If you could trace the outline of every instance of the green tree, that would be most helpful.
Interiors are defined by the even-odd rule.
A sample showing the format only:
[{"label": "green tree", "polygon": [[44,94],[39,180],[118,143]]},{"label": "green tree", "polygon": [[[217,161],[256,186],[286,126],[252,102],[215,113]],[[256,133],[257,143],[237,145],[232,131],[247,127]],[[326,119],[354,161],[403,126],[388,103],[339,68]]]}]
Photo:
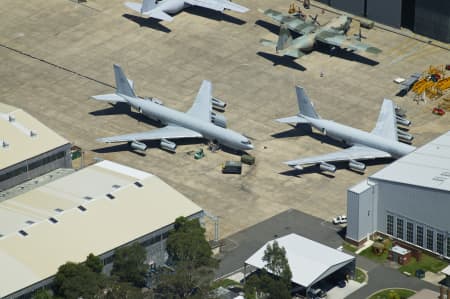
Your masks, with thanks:
[{"label": "green tree", "polygon": [[179,299],[183,298],[196,299],[201,299],[208,298],[210,290],[210,285],[214,276],[214,272],[213,268],[203,266],[199,267],[195,267],[193,263],[189,262],[179,262],[176,266],[173,273],[168,271],[164,274],[160,276],[157,286],[154,290],[155,299]]},{"label": "green tree", "polygon": [[52,299],[53,297],[48,290],[41,289],[36,292],[35,293],[32,298],[35,299]]},{"label": "green tree", "polygon": [[137,287],[141,287],[145,286],[145,276],[148,270],[148,266],[144,264],[146,257],[146,253],[144,247],[138,243],[135,243],[129,246],[120,248],[115,251],[113,267],[111,274],[115,276],[122,282],[128,282],[132,284]]},{"label": "green tree", "polygon": [[94,272],[84,264],[78,264],[71,262],[69,262],[61,266],[60,266],[54,280],[54,292],[58,297],[69,298],[92,298],[98,294],[105,284],[105,278],[100,274]]},{"label": "green tree", "polygon": [[265,250],[264,255],[262,259],[266,262],[265,268],[271,273],[278,277],[290,288],[291,283],[292,275],[287,257],[286,256],[286,252],[285,248],[279,246],[277,241],[275,240],[272,244],[268,244]]},{"label": "green tree", "polygon": [[275,299],[291,299],[290,295],[292,274],[286,255],[286,250],[275,241],[270,244],[268,244],[263,255],[263,259],[266,263],[264,269],[253,275],[248,279],[244,287],[244,290],[246,297],[252,299],[258,297],[258,298]]},{"label": "green tree", "polygon": [[184,217],[178,217],[175,222],[175,229],[169,235],[167,242],[167,250],[169,255],[174,262],[174,263],[183,262],[188,262],[193,263],[194,267],[199,267],[203,266],[210,267],[217,267],[218,263],[212,256],[212,251],[205,237],[205,229],[201,227],[198,219],[190,220]]},{"label": "green tree", "polygon": [[264,299],[291,299],[290,290],[283,281],[276,277],[270,274],[265,270],[260,271],[260,272],[249,277],[244,287],[245,298],[250,299],[257,299],[255,298]]},{"label": "green tree", "polygon": [[[141,289],[134,286],[130,283],[125,283],[113,281],[111,281],[110,284],[100,298],[103,299],[141,299],[146,298]],[[151,298],[153,297],[149,297],[147,298]]]},{"label": "green tree", "polygon": [[103,264],[102,260],[98,257],[90,253],[87,258],[86,263],[85,263],[87,267],[89,267],[92,271],[97,273],[101,273],[103,268]]}]

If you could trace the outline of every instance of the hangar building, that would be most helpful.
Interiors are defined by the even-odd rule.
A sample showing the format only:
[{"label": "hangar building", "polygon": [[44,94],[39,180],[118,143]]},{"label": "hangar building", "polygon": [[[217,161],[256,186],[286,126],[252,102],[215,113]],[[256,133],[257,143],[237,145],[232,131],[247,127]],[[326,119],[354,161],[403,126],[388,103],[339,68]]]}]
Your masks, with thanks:
[{"label": "hangar building", "polygon": [[380,233],[429,252],[450,259],[450,131],[413,152],[394,162],[357,185],[348,190],[347,205],[348,224],[346,237],[348,241],[358,244],[364,243],[373,233]]},{"label": "hangar building", "polygon": [[0,287],[0,298],[15,298],[31,294],[36,290],[50,284],[59,266],[69,261],[76,262],[83,262],[89,253],[97,254],[105,264],[111,263],[115,248],[139,241],[147,249],[149,261],[159,265],[165,261],[165,244],[168,233],[173,227],[174,220],[178,217],[199,218],[203,216],[202,209],[154,175],[108,161],[103,161],[53,181],[47,184],[0,203]]},{"label": "hangar building", "polygon": [[416,33],[433,38],[440,41],[446,42],[450,42],[450,1],[436,0],[318,0],[318,1],[340,10],[348,12],[355,15],[365,17],[374,21],[397,28],[404,27],[409,29]]},{"label": "hangar building", "polygon": [[44,125],[24,111],[15,107],[0,103],[0,190],[4,190],[28,180],[58,168],[67,168],[71,167],[71,163],[70,150],[71,146],[69,142]]},{"label": "hangar building", "polygon": [[245,261],[244,270],[249,266],[259,269],[263,269],[267,264],[263,259],[264,253],[268,244],[272,244],[275,241],[286,250],[286,255],[292,274],[292,283],[296,284],[304,293],[308,294],[309,290],[319,288],[323,280],[333,278],[343,280],[347,275],[352,276],[355,272],[356,261],[354,257],[345,253],[299,235],[293,233],[268,242]]}]

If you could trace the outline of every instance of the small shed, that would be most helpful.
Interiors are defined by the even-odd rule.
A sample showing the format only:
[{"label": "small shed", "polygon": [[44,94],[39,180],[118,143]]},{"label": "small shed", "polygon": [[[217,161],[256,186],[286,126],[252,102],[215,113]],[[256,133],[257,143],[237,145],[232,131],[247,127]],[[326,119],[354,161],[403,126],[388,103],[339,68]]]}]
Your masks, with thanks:
[{"label": "small shed", "polygon": [[401,265],[407,264],[409,261],[411,257],[411,251],[398,245],[396,245],[392,247],[389,252],[389,259]]}]

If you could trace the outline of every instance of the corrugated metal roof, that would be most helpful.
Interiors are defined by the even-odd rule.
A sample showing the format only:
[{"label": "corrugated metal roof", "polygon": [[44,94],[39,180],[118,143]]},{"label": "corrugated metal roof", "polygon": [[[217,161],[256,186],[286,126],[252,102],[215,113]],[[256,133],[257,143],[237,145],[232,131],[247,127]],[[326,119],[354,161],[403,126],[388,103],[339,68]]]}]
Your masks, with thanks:
[{"label": "corrugated metal roof", "polygon": [[[18,196],[0,203],[0,234],[4,235],[0,240],[0,264],[3,269],[0,273],[0,297],[15,292],[55,274],[58,267],[68,261],[83,262],[89,253],[101,254],[170,224],[179,216],[188,216],[201,212],[201,208],[165,183],[157,177],[147,173],[108,161],[103,161],[67,176]],[[27,236],[20,235],[19,230],[25,231]],[[53,223],[49,218],[55,219],[58,223]],[[113,199],[106,195],[111,194]],[[84,211],[78,207],[84,207]]]},{"label": "corrugated metal roof", "polygon": [[2,103],[0,103],[0,169],[2,169],[18,163],[22,161],[36,156],[68,143],[68,141],[22,110]]},{"label": "corrugated metal roof", "polygon": [[[349,263],[353,261],[354,257],[345,253],[309,239],[303,237],[293,233],[276,239],[280,247],[285,247],[286,254],[292,274],[292,282],[305,287],[309,287],[318,281]],[[268,242],[244,262],[260,269],[264,268],[266,264],[262,259],[265,251],[268,244],[272,244],[274,240]]]},{"label": "corrugated metal roof", "polygon": [[392,163],[371,176],[370,178],[407,184],[447,191],[450,191],[450,131],[449,131],[406,156]]}]

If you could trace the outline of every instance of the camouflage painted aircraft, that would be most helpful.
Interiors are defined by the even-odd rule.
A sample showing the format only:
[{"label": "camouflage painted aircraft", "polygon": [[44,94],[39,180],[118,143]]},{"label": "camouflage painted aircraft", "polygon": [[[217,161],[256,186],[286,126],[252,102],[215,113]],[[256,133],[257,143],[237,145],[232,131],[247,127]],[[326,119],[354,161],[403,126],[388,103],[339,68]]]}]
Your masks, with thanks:
[{"label": "camouflage painted aircraft", "polygon": [[[280,32],[278,41],[274,42],[266,39],[261,39],[261,44],[268,46],[275,47],[277,53],[296,58],[303,56],[305,52],[313,50],[314,46],[319,42],[338,47],[350,49],[356,51],[365,51],[370,53],[379,54],[381,50],[372,46],[361,42],[361,33],[358,38],[353,38],[346,35],[352,21],[350,17],[344,15],[338,16],[324,25],[320,25],[317,21],[317,16],[310,19],[302,19],[301,17],[293,15],[285,15],[271,9],[269,9],[262,12],[280,24]],[[289,30],[292,30],[302,35],[299,38],[293,39]]]}]

